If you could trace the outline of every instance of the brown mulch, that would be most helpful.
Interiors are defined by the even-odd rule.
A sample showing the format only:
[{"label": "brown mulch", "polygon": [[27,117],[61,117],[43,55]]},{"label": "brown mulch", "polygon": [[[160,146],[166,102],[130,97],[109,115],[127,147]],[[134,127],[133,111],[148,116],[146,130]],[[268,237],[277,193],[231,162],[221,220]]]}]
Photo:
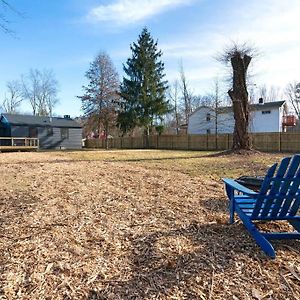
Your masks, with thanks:
[{"label": "brown mulch", "polygon": [[[64,157],[54,159],[46,153],[40,154],[31,153],[21,158],[23,154],[9,154],[0,160],[1,174],[0,214],[0,299],[234,299],[300,299],[300,244],[296,241],[279,241],[274,243],[277,254],[276,260],[268,259],[248,235],[240,222],[228,226],[227,202],[221,182],[169,170],[155,170],[147,168],[141,163],[90,161],[74,161]],[[290,229],[284,224],[263,224],[266,230]],[[15,156],[18,163],[12,162]]]}]

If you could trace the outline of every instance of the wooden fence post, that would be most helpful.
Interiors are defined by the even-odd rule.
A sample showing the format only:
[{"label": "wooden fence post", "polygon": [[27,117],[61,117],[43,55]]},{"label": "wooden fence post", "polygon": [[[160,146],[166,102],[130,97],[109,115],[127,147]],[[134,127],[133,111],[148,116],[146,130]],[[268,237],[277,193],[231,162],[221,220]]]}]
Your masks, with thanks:
[{"label": "wooden fence post", "polygon": [[281,152],[282,146],[282,132],[279,132],[279,152]]},{"label": "wooden fence post", "polygon": [[230,146],[230,134],[227,134],[227,150],[229,150]]},{"label": "wooden fence post", "polygon": [[206,134],[206,150],[208,150],[208,134]]}]

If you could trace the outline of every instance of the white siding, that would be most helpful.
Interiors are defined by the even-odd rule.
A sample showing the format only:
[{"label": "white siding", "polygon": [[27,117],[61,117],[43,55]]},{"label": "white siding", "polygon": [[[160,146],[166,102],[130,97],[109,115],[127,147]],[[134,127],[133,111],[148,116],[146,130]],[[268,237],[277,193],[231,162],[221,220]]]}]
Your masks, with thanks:
[{"label": "white siding", "polygon": [[[259,110],[252,112],[251,111],[250,127],[250,131],[253,132],[280,132],[281,130],[282,110],[278,108],[275,108],[271,109],[267,109]],[[266,112],[270,112],[271,113],[266,113]]]},{"label": "white siding", "polygon": [[[189,119],[188,130],[188,134],[206,134],[209,129],[211,134],[214,134],[216,130],[215,113],[212,109],[205,107],[199,109],[192,114]],[[217,124],[218,130],[217,128],[218,133],[229,133],[233,132],[234,126],[234,122],[233,113],[229,112],[231,113],[226,113],[218,114],[218,120]],[[207,115],[209,112],[211,116],[210,121],[207,121]]]},{"label": "white siding", "polygon": [[[262,106],[262,110],[257,110],[250,113],[250,121],[249,128],[250,132],[282,132],[282,124],[283,108],[263,108]],[[206,107],[201,107],[192,114],[189,119],[188,128],[188,134],[207,134],[208,129],[212,135],[216,130],[215,119],[215,115],[214,111],[210,108]],[[225,113],[218,114],[218,133],[232,133],[234,129],[234,121],[233,112],[229,112]],[[211,116],[211,120],[207,122],[207,115],[209,112]],[[270,113],[263,113],[263,111],[270,111]]]}]

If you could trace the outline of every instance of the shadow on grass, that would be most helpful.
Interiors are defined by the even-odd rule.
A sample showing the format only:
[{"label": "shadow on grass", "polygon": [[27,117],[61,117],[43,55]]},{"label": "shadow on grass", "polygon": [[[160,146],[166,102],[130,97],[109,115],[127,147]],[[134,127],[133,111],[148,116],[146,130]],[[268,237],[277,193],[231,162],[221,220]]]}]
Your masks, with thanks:
[{"label": "shadow on grass", "polygon": [[48,161],[43,160],[39,161],[33,161],[9,162],[0,163],[0,165],[22,164],[26,165],[35,164],[45,164],[66,163],[87,162],[94,162],[98,161],[103,162],[133,162],[154,161],[175,160],[181,160],[196,159],[201,158],[210,157],[210,154],[206,154],[204,155],[200,155],[184,157],[180,156],[172,157],[160,157],[154,158],[156,157],[146,158],[134,158],[114,159],[110,159],[102,158],[104,159],[99,158],[99,159],[95,158],[87,159],[56,159]]},{"label": "shadow on grass", "polygon": [[193,159],[204,158],[213,157],[212,154],[202,154],[204,155],[186,156],[187,157],[180,156],[166,157],[162,157],[154,158],[156,157],[148,158],[144,158],[120,159],[104,160],[107,162],[134,162],[151,161],[155,161],[174,160],[184,160]]},{"label": "shadow on grass", "polygon": [[[269,259],[248,235],[242,224],[229,225],[221,224],[209,224],[201,225],[196,223],[167,232],[156,232],[148,235],[132,236],[127,237],[132,241],[132,249],[130,257],[131,265],[131,273],[127,274],[130,278],[126,280],[119,280],[102,282],[106,286],[103,290],[97,291],[91,290],[88,299],[158,299],[172,296],[177,290],[185,293],[180,295],[187,299],[208,299],[210,294],[213,274],[223,275],[226,270],[234,268],[237,260],[246,263],[250,260],[257,264],[262,264]],[[215,284],[215,290],[221,292],[224,288],[221,281]],[[295,246],[300,250],[299,245]]]}]

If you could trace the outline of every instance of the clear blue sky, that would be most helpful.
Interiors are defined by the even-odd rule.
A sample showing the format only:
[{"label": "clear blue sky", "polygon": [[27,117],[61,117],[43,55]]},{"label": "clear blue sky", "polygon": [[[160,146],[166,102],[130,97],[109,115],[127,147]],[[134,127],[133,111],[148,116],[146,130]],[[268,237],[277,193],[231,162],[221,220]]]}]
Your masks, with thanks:
[{"label": "clear blue sky", "polygon": [[[300,0],[294,0],[253,0],[249,1],[231,0],[110,0],[62,0],[10,0],[11,5],[25,16],[21,17],[7,10],[7,17],[11,22],[10,26],[16,33],[16,38],[1,32],[0,79],[0,101],[4,96],[6,82],[20,78],[20,74],[26,74],[30,68],[53,69],[60,86],[59,103],[54,112],[59,115],[68,114],[75,116],[81,115],[80,101],[75,97],[83,92],[81,88],[85,81],[84,74],[90,63],[98,52],[105,51],[110,55],[122,78],[122,65],[130,54],[129,45],[134,42],[143,27],[147,26],[163,51],[167,77],[171,81],[178,77],[178,64],[182,59],[189,83],[195,93],[206,94],[212,87],[214,77],[219,76],[222,80],[224,73],[223,69],[214,57],[232,40],[254,43],[261,53],[253,68],[256,84],[276,85],[282,88],[289,82],[300,79],[300,61],[298,57],[300,50]],[[22,111],[30,111],[29,107],[24,105]]]}]

